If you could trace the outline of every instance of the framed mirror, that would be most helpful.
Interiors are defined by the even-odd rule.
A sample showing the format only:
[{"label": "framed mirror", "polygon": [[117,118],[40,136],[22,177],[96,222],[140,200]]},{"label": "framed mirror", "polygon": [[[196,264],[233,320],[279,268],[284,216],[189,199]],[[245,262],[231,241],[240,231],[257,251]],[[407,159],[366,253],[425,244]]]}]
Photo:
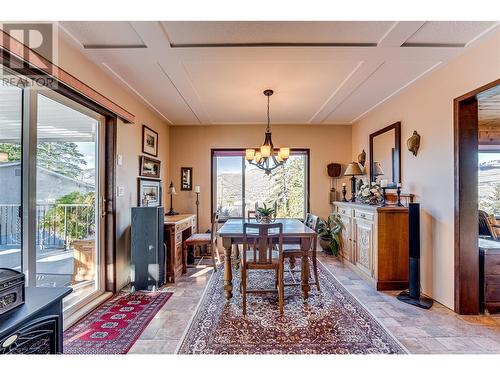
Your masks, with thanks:
[{"label": "framed mirror", "polygon": [[380,183],[380,180],[386,179],[388,183],[388,187],[396,187],[396,183],[401,182],[401,123],[397,122],[369,135],[370,136],[369,152],[370,168],[370,181]]}]

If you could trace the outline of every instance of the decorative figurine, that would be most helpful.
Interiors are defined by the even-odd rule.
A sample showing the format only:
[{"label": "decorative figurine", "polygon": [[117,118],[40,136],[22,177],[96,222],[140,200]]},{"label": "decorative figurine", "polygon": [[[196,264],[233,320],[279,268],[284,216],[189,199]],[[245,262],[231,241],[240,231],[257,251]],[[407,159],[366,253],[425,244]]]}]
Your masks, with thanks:
[{"label": "decorative figurine", "polygon": [[412,136],[407,140],[407,146],[409,151],[413,153],[413,154],[416,158],[420,145],[421,136],[416,132],[418,131],[414,131]]},{"label": "decorative figurine", "polygon": [[361,151],[363,152],[358,155],[358,163],[364,167],[365,166],[366,158],[366,153],[364,149]]}]

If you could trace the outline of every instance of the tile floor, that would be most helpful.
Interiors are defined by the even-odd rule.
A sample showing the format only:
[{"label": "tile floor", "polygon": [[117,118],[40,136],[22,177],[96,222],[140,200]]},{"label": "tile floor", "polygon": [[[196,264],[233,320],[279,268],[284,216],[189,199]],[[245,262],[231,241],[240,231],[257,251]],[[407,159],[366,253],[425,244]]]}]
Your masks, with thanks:
[{"label": "tile floor", "polygon": [[[395,298],[396,292],[377,292],[355,273],[336,259],[321,254],[319,258],[323,263],[352,294],[358,298],[367,308],[411,353],[419,354],[480,353],[500,353],[500,316],[460,316],[437,302],[430,310],[424,310],[402,303]],[[196,309],[211,274],[213,270],[202,265],[197,268],[192,268],[174,285],[166,286],[175,293],[151,322],[129,353],[173,354]]]}]

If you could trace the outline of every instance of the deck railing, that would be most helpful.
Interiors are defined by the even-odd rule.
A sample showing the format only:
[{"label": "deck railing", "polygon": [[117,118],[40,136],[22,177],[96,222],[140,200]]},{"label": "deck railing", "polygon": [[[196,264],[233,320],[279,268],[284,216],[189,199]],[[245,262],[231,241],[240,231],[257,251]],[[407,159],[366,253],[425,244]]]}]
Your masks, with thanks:
[{"label": "deck railing", "polygon": [[[88,204],[36,204],[36,224],[37,228],[36,239],[36,244],[40,249],[53,248],[60,248],[69,249],[71,242],[78,239],[90,238],[94,236],[95,232],[95,212],[94,205]],[[0,204],[0,246],[21,245],[21,230],[22,222],[20,205],[8,204]]]}]

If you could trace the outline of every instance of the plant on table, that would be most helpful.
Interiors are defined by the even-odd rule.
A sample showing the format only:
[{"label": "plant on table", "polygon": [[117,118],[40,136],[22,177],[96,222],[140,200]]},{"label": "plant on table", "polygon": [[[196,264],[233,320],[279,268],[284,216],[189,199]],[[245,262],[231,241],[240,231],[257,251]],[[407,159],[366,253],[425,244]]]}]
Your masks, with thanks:
[{"label": "plant on table", "polygon": [[264,223],[268,223],[272,222],[275,218],[276,214],[276,209],[273,207],[269,207],[264,203],[263,207],[258,207],[256,210],[256,219],[259,221]]}]

